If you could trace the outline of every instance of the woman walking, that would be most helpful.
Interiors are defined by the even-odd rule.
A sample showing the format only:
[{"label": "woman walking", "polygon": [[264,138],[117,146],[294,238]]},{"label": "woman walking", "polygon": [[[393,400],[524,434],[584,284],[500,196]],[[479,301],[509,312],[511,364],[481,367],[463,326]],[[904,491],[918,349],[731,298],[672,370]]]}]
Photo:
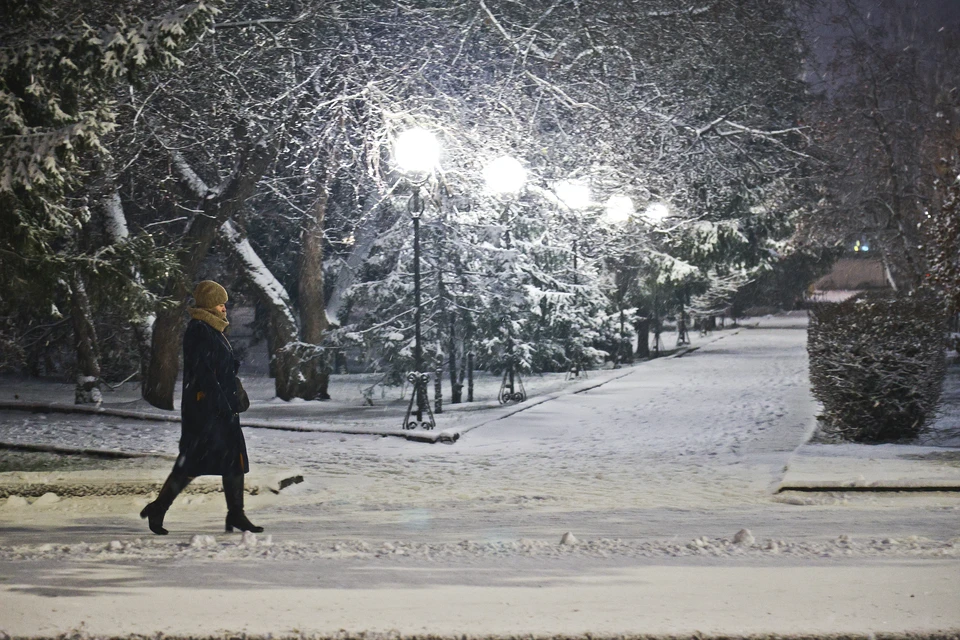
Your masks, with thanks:
[{"label": "woman walking", "polygon": [[206,280],[199,283],[194,292],[195,307],[188,309],[192,319],[187,326],[183,342],[184,371],[181,404],[182,423],[178,457],[156,500],[148,504],[140,513],[141,518],[147,518],[150,530],[159,536],[169,533],[162,525],[165,514],[178,494],[198,475],[221,475],[228,510],[224,529],[229,533],[235,528],[241,531],[261,532],[264,528],[253,525],[244,513],[244,475],[249,469],[244,437],[240,427],[239,414],[250,405],[235,376],[240,364],[234,359],[233,350],[223,332],[229,324],[226,318],[227,291],[215,281]]}]

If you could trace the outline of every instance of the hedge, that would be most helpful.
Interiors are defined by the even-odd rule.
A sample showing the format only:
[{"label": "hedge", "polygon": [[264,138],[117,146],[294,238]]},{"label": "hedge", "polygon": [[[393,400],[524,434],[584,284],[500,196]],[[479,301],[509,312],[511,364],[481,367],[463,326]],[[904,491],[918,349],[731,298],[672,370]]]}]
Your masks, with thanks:
[{"label": "hedge", "polygon": [[914,439],[922,433],[937,411],[946,366],[944,343],[946,325],[942,304],[931,295],[871,294],[861,295],[840,303],[815,303],[811,305],[808,344],[811,386],[814,397],[822,403],[823,412],[819,417],[821,439],[873,443],[906,441]]}]

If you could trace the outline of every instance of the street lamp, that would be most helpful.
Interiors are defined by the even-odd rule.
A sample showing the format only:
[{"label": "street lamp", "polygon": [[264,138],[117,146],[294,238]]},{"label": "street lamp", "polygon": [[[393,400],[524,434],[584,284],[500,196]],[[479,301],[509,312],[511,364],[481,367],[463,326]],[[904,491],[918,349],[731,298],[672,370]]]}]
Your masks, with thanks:
[{"label": "street lamp", "polygon": [[[554,187],[557,198],[571,210],[576,213],[585,209],[591,205],[591,196],[589,187],[585,184],[577,181],[560,181]],[[575,232],[572,243],[573,271],[573,284],[578,286],[578,233]],[[573,355],[573,367],[568,374],[578,379],[583,368],[582,355],[578,346]]]},{"label": "street lamp", "polygon": [[[680,308],[680,316],[678,322],[678,329],[677,346],[690,344],[690,340],[687,325],[686,307],[689,303],[689,292],[684,284],[678,294],[678,300]],[[666,218],[671,216],[671,209],[665,202],[651,202],[644,210],[643,216],[653,227],[660,227]],[[655,347],[656,352],[659,353],[660,338],[659,327],[659,315],[656,320],[657,328]]]},{"label": "street lamp", "polygon": [[[509,197],[514,196],[521,190],[526,181],[526,171],[517,160],[509,156],[501,156],[485,167],[482,173],[488,188],[503,202],[502,221],[505,227],[505,238],[504,245],[507,250],[511,249],[509,209]],[[527,399],[515,354],[512,330],[512,317],[505,317],[501,319],[507,330],[507,361],[498,397],[500,404],[511,402],[521,402]]]},{"label": "street lamp", "polygon": [[643,212],[643,217],[655,225],[659,224],[666,218],[670,216],[670,210],[667,204],[660,202],[655,202],[648,205]]},{"label": "street lamp", "polygon": [[[620,225],[628,222],[635,213],[633,202],[627,195],[614,195],[609,198],[606,204],[606,220],[613,225]],[[620,332],[620,341],[618,345],[615,368],[620,367],[623,360],[623,347],[625,340],[625,314],[623,302],[624,292],[624,285],[620,285],[618,297]]]},{"label": "street lamp", "polygon": [[577,181],[568,180],[559,182],[555,186],[555,192],[558,198],[569,208],[575,210],[581,210],[587,208],[591,203],[591,196],[589,187],[585,184]]},{"label": "street lamp", "polygon": [[[414,128],[405,131],[398,136],[394,145],[394,156],[397,163],[413,187],[413,192],[408,202],[408,208],[413,222],[414,232],[414,252],[415,334],[414,351],[415,371],[408,374],[407,378],[414,386],[403,424],[403,429],[413,429],[419,426],[429,430],[435,427],[435,420],[427,399],[427,386],[430,374],[422,371],[420,257],[420,221],[425,206],[420,194],[421,187],[426,183],[438,164],[440,152],[439,142],[431,132],[420,128]],[[414,404],[416,404],[416,421],[410,419]],[[425,408],[429,416],[429,420],[425,422],[423,416]]]},{"label": "street lamp", "polygon": [[482,173],[488,188],[495,194],[500,196],[507,195],[516,195],[526,183],[527,173],[523,166],[515,158],[506,155],[497,158],[484,168]]},{"label": "street lamp", "polygon": [[[575,212],[585,209],[591,204],[591,196],[589,187],[585,184],[575,181],[561,181],[555,185],[555,191],[557,198],[569,208]],[[578,284],[578,278],[577,274],[578,266],[578,237],[575,235],[573,239],[573,273],[574,285]]]},{"label": "street lamp", "polygon": [[[649,204],[645,207],[642,216],[647,223],[656,228],[660,228],[665,219],[669,217],[671,213],[669,206],[663,202],[657,201]],[[661,350],[661,317],[658,296],[655,289],[652,303],[653,319],[654,343],[653,349],[654,357],[659,357]]]},{"label": "street lamp", "polygon": [[635,213],[635,208],[631,198],[624,195],[614,195],[609,198],[605,206],[606,220],[611,224],[618,225],[627,222]]}]

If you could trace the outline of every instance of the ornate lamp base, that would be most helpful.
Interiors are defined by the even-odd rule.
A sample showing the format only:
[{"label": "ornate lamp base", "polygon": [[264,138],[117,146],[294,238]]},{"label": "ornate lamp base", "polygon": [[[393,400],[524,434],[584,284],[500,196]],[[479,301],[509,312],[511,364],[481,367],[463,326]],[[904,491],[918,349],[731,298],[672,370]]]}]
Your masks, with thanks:
[{"label": "ornate lamp base", "polygon": [[[402,428],[408,430],[419,428],[430,430],[434,429],[436,425],[433,412],[427,399],[427,390],[430,377],[429,373],[410,372],[406,379],[412,383],[413,387],[411,396],[403,423]],[[411,420],[415,403],[417,407],[414,419]],[[423,419],[424,408],[429,419]]]},{"label": "ornate lamp base", "polygon": [[524,402],[527,398],[521,377],[518,371],[514,371],[512,367],[505,369],[498,397],[499,403],[504,404],[511,402]]}]

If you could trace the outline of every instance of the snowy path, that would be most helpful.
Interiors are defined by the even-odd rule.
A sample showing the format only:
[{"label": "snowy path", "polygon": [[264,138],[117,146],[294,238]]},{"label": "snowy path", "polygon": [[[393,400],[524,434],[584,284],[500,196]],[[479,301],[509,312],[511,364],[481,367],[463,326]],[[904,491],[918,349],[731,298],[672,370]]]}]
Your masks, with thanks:
[{"label": "snowy path", "polygon": [[[338,479],[341,472],[351,478],[359,474],[374,482],[363,490],[366,501],[402,502],[427,488],[430,495],[416,497],[419,504],[509,503],[539,502],[552,509],[593,509],[719,506],[769,501],[768,488],[778,479],[787,455],[802,442],[812,419],[812,404],[805,389],[805,355],[801,331],[755,330],[711,344],[685,359],[658,361],[634,369],[631,375],[585,393],[562,397],[468,433],[456,447],[414,452],[408,443],[376,443],[375,465],[362,453],[375,454],[359,443],[349,452],[325,452],[319,460],[303,461],[321,474],[318,482],[343,501],[352,490]],[[725,343],[739,347],[737,357],[729,357]],[[326,471],[330,459],[336,462],[336,474]]]}]

